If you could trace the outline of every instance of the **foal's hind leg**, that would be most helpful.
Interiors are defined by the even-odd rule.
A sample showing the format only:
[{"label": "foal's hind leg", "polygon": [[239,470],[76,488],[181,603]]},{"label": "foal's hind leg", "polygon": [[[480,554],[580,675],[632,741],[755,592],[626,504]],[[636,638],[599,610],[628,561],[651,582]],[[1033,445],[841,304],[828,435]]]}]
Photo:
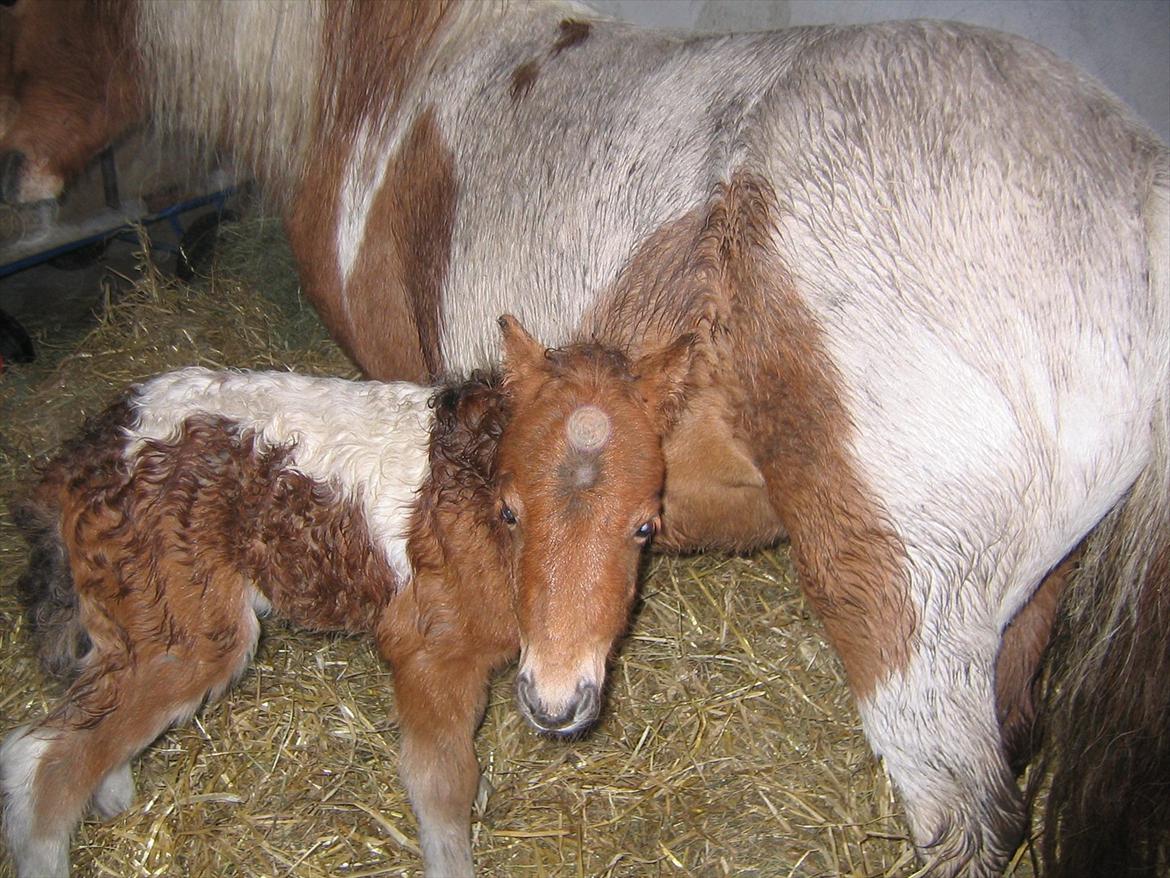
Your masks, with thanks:
[{"label": "foal's hind leg", "polygon": [[165,652],[133,662],[121,651],[114,655],[96,650],[60,705],[45,719],[13,731],[0,749],[0,784],[5,795],[4,830],[19,878],[64,878],[69,874],[68,841],[90,801],[105,816],[128,807],[133,790],[128,762],[171,725],[188,719],[206,698],[218,696],[244,668],[254,646],[258,629],[254,616],[226,650],[197,656],[190,650]]}]

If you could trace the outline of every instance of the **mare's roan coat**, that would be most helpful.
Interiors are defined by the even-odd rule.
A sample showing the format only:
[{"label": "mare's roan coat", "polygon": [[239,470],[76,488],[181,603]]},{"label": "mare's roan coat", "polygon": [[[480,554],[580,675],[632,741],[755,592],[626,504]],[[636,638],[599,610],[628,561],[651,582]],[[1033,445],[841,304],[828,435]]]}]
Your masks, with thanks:
[{"label": "mare's roan coat", "polygon": [[[1167,534],[1170,529],[1168,163],[1166,147],[1095,83],[1032,43],[978,29],[934,22],[805,29],[729,37],[683,37],[596,19],[574,4],[532,2],[157,4],[127,0],[84,7],[85,47],[47,38],[37,7],[16,8],[17,113],[9,119],[0,184],[10,200],[51,195],[90,153],[153,105],[160,124],[189,127],[238,151],[280,200],[305,289],[334,335],[372,377],[414,378],[483,365],[496,355],[493,316],[512,310],[546,341],[591,337],[633,349],[695,330],[700,336],[686,412],[668,440],[662,546],[750,548],[788,533],[805,587],[843,661],[870,741],[898,787],[916,844],[935,874],[995,874],[1020,840],[1025,814],[1014,771],[1031,756],[1033,683],[1055,619],[1064,631],[1046,716],[1056,780],[1046,815],[1045,855],[1055,870],[1154,868],[1166,849],[1170,651]],[[89,64],[93,73],[63,84],[59,70]]]}]

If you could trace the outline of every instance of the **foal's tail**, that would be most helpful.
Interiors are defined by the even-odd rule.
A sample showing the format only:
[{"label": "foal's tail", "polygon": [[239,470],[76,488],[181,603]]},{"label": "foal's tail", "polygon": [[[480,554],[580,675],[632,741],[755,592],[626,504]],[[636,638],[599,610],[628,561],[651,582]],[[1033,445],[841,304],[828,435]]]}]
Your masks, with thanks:
[{"label": "foal's tail", "polygon": [[44,671],[49,675],[67,680],[75,675],[81,659],[90,648],[90,639],[81,624],[76,593],[65,547],[60,535],[58,511],[35,497],[16,506],[14,510],[15,521],[30,546],[28,566],[17,581],[17,588],[27,608],[27,617],[36,645],[39,660]]},{"label": "foal's tail", "polygon": [[[1045,715],[1046,756],[1054,777],[1047,805],[1042,853],[1051,875],[1163,875],[1170,871],[1170,379],[1164,371],[1158,385],[1162,395],[1153,418],[1153,450],[1150,462],[1121,503],[1104,519],[1088,540],[1080,572],[1066,596],[1055,636]],[[1170,309],[1170,169],[1163,151],[1145,211],[1150,260],[1151,294],[1161,310]]]}]

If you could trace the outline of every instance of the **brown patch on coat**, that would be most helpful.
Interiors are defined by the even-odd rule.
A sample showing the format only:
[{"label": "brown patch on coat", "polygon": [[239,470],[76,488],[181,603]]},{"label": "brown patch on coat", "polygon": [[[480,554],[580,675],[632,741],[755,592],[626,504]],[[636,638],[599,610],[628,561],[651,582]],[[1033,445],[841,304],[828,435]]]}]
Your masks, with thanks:
[{"label": "brown patch on coat", "polygon": [[418,73],[418,65],[428,52],[449,16],[453,0],[412,0],[412,3],[333,3],[325,6],[323,76],[331,85],[332,100],[323,107],[322,134],[349,137],[360,128],[363,120],[374,118],[393,118],[406,88]]},{"label": "brown patch on coat", "polygon": [[904,547],[858,474],[850,449],[851,421],[839,390],[840,380],[823,343],[821,330],[768,248],[766,238],[777,209],[769,183],[743,173],[731,179],[712,219],[725,227],[724,260],[733,309],[726,360],[742,375],[742,402],[737,408],[738,430],[750,440],[755,460],[765,475],[773,504],[791,539],[792,554],[808,596],[824,622],[828,636],[843,660],[853,692],[864,700],[883,679],[908,663],[918,622],[910,596]]},{"label": "brown patch on coat", "polygon": [[1078,549],[1067,557],[1045,577],[1030,599],[1018,612],[1003,633],[995,671],[997,715],[1004,748],[1010,764],[1016,772],[1022,771],[1031,759],[1036,742],[1033,737],[1042,660],[1049,643],[1059,602],[1066,586],[1074,574],[1081,553]]},{"label": "brown patch on coat", "polygon": [[567,49],[581,44],[589,38],[592,26],[589,22],[577,19],[563,19],[559,24],[559,34],[551,53],[553,57]]},{"label": "brown patch on coat", "polygon": [[784,533],[745,437],[736,430],[732,414],[737,396],[735,376],[718,351],[726,336],[730,297],[723,265],[725,228],[715,221],[710,211],[693,211],[661,227],[637,247],[612,290],[599,298],[582,322],[592,336],[612,345],[637,349],[658,345],[692,330],[700,336],[680,424],[666,439],[667,470],[661,533],[655,542],[656,549],[683,550],[717,547],[737,552],[776,542]]},{"label": "brown patch on coat", "polygon": [[367,376],[378,379],[424,381],[438,370],[439,303],[455,206],[454,169],[449,151],[443,146],[432,111],[420,115],[396,156],[367,218],[368,236],[344,285],[335,247],[342,180],[351,157],[354,135],[368,118],[392,118],[399,109],[402,94],[447,17],[451,4],[446,0],[431,0],[410,4],[327,4],[322,77],[329,83],[322,91],[334,97],[322,106],[311,163],[286,213],[286,225],[306,293],[332,336]]},{"label": "brown patch on coat", "polygon": [[[698,328],[702,353],[691,379],[696,418],[707,422],[700,436],[680,430],[667,465],[692,483],[673,506],[679,544],[700,545],[708,527],[713,538],[748,544],[777,535],[776,523],[787,530],[804,587],[844,662],[854,694],[863,699],[891,672],[906,665],[917,623],[904,566],[906,553],[875,498],[866,490],[849,451],[850,417],[838,393],[839,379],[821,338],[821,332],[768,247],[767,234],[777,207],[767,182],[741,173],[718,190],[705,210],[684,215],[657,231],[639,247],[615,289],[587,317],[597,337],[613,343],[638,344]],[[704,503],[719,503],[729,516],[715,523],[704,517]],[[714,462],[722,484],[704,478],[704,470]],[[754,501],[736,506],[745,492]]]},{"label": "brown patch on coat", "polygon": [[82,0],[22,4],[4,12],[4,27],[12,29],[5,39],[9,79],[0,91],[0,102],[13,102],[7,109],[0,152],[15,151],[25,156],[25,166],[69,180],[77,174],[102,150],[143,118],[145,110],[139,87],[140,60],[135,50],[133,8],[130,2],[93,3]]},{"label": "brown patch on coat", "polygon": [[[224,618],[224,607],[236,607],[250,584],[256,584],[280,614],[299,625],[317,630],[367,631],[401,585],[380,548],[373,543],[360,508],[329,485],[318,483],[290,465],[291,447],[259,446],[251,432],[241,432],[233,422],[216,416],[189,417],[175,442],[149,440],[128,461],[123,456],[126,441],[110,420],[53,461],[35,495],[40,506],[57,510],[63,542],[72,563],[74,586],[83,606],[101,606],[100,624],[126,631],[159,631],[159,649],[181,642],[222,641],[216,631],[227,631],[238,622],[235,608]],[[216,580],[222,582],[214,594],[204,585]]]},{"label": "brown patch on coat", "polygon": [[514,100],[518,100],[527,95],[535,83],[539,75],[540,69],[539,63],[533,59],[516,67],[513,71],[511,78],[510,96]]},{"label": "brown patch on coat", "polygon": [[[408,377],[418,381],[436,377],[442,370],[440,343],[440,305],[448,265],[458,197],[453,157],[443,141],[432,109],[420,114],[391,163],[382,186],[374,200],[367,219],[366,241],[349,278],[346,295],[351,330],[366,373],[381,379]],[[419,352],[423,374],[402,375],[401,371],[405,351]]]}]

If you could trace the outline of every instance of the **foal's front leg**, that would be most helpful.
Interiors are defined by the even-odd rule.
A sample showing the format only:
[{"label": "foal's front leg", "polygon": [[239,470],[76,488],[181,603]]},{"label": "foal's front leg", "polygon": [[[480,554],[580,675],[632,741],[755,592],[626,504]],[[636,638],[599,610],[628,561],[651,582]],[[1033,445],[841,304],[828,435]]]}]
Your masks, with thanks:
[{"label": "foal's front leg", "polygon": [[393,670],[402,742],[400,772],[418,823],[426,878],[456,878],[473,875],[470,835],[471,814],[480,774],[472,740],[485,710],[489,680],[494,664],[492,657],[471,652],[467,643],[437,641],[411,642],[413,638],[385,636],[379,631],[379,645]]}]

